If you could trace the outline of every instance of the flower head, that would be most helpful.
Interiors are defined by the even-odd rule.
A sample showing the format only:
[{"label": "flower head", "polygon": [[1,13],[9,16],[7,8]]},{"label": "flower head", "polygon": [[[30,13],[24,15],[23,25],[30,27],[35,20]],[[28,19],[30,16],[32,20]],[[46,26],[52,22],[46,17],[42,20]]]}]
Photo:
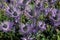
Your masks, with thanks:
[{"label": "flower head", "polygon": [[46,24],[44,22],[40,21],[39,20],[38,25],[39,29],[42,31],[46,30]]},{"label": "flower head", "polygon": [[5,32],[11,31],[13,24],[14,23],[7,21],[5,21],[1,23],[1,29]]},{"label": "flower head", "polygon": [[28,24],[23,24],[21,23],[19,32],[21,32],[23,34],[30,34],[31,30],[31,26]]}]

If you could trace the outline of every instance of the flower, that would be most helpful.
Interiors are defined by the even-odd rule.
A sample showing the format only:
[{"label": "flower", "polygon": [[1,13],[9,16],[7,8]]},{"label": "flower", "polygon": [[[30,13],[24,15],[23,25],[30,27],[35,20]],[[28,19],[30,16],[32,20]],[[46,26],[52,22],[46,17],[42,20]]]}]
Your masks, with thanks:
[{"label": "flower", "polygon": [[[37,27],[36,22],[32,22],[31,25],[31,29],[33,34],[36,34],[37,33],[39,28]],[[34,19],[34,21],[35,21],[35,20]]]},{"label": "flower", "polygon": [[52,17],[49,19],[53,20],[54,24],[54,26],[59,26],[60,24],[60,9],[56,15],[58,15],[54,18]]},{"label": "flower", "polygon": [[51,10],[50,8],[46,8],[44,9],[45,11],[45,15],[47,16]]},{"label": "flower", "polygon": [[46,24],[44,22],[40,21],[39,20],[37,24],[39,28],[41,31],[47,30],[46,29]]},{"label": "flower", "polygon": [[20,11],[24,12],[23,11],[25,10],[25,6],[27,5],[24,4],[17,4],[16,8]]},{"label": "flower", "polygon": [[21,23],[19,27],[20,27],[19,33],[20,32],[23,34],[30,34],[31,32],[31,26],[30,25],[26,23],[26,24]]},{"label": "flower", "polygon": [[60,23],[60,21],[55,21],[54,23],[54,27],[59,27]]},{"label": "flower", "polygon": [[51,13],[53,17],[55,17],[57,13],[57,9],[53,8],[55,9],[50,10],[53,12]]},{"label": "flower", "polygon": [[6,11],[6,14],[11,17],[15,17],[13,18],[20,16],[21,12],[14,7],[9,8],[11,7],[9,7]]},{"label": "flower", "polygon": [[7,21],[5,21],[1,23],[1,29],[4,31],[2,32],[6,32],[11,31],[13,24],[14,23]]},{"label": "flower", "polygon": [[24,15],[28,18],[32,18],[34,17],[30,15],[28,11],[23,11],[25,12]]}]

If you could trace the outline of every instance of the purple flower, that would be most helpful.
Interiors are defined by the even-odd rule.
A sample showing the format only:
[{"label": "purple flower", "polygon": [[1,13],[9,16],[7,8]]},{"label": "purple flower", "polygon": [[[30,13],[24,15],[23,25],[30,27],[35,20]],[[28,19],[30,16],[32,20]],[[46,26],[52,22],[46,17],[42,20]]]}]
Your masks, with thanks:
[{"label": "purple flower", "polygon": [[19,17],[21,13],[21,11],[17,10],[16,11],[15,10],[13,14],[12,12],[12,17]]},{"label": "purple flower", "polygon": [[29,24],[25,24],[21,23],[19,27],[20,27],[19,33],[20,32],[23,34],[30,34],[31,30],[31,26]]},{"label": "purple flower", "polygon": [[8,6],[8,9],[6,9],[6,14],[11,17],[16,17],[20,16],[21,12],[14,7],[10,8]]},{"label": "purple flower", "polygon": [[57,13],[57,9],[53,8],[55,9],[50,10],[53,12],[51,13],[53,17],[55,17]]},{"label": "purple flower", "polygon": [[25,10],[29,12],[31,11],[31,6],[30,5],[26,5]]},{"label": "purple flower", "polygon": [[51,10],[50,8],[45,8],[45,15],[47,16]]},{"label": "purple flower", "polygon": [[13,24],[14,23],[7,21],[5,21],[1,23],[1,29],[4,31],[2,32],[6,32],[11,31]]},{"label": "purple flower", "polygon": [[38,27],[37,26],[32,28],[32,33],[35,34],[38,32]]},{"label": "purple flower", "polygon": [[57,15],[55,19],[52,17],[50,17],[51,21],[52,19],[54,23],[54,26],[59,26],[60,24],[60,11],[55,15]]},{"label": "purple flower", "polygon": [[44,22],[40,21],[38,21],[38,24],[37,24],[40,30],[42,31],[46,30],[46,24]]},{"label": "purple flower", "polygon": [[52,14],[48,16],[55,17],[57,13],[57,9],[53,8],[46,8],[45,11],[45,15]]},{"label": "purple flower", "polygon": [[39,10],[43,10],[44,8],[44,7],[43,3],[45,2],[41,1],[36,4],[38,5],[35,5],[38,11],[39,8]]},{"label": "purple flower", "polygon": [[34,23],[31,23],[31,29],[33,34],[36,34],[37,33],[39,28],[37,27],[36,22],[32,22]]},{"label": "purple flower", "polygon": [[58,12],[57,14],[57,9],[51,9],[51,14],[50,12],[51,16],[50,14],[49,18],[54,21],[57,20],[57,16]]},{"label": "purple flower", "polygon": [[60,23],[60,21],[55,21],[54,23],[54,27],[59,27]]},{"label": "purple flower", "polygon": [[27,13],[26,10],[24,14],[27,18],[32,18],[34,17],[30,15],[28,11]]}]

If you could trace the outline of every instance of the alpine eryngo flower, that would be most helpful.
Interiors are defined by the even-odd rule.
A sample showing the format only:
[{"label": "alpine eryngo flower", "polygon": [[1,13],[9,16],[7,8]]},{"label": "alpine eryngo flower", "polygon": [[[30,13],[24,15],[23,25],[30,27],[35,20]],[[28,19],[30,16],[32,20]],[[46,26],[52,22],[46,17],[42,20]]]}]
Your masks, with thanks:
[{"label": "alpine eryngo flower", "polygon": [[40,20],[37,24],[40,30],[42,31],[46,30],[46,24],[43,22],[41,21]]},{"label": "alpine eryngo flower", "polygon": [[30,5],[26,5],[25,9],[28,13],[29,11],[30,13],[31,9]]},{"label": "alpine eryngo flower", "polygon": [[51,13],[53,17],[55,17],[57,13],[57,9],[53,8],[55,9],[50,10],[53,12]]},{"label": "alpine eryngo flower", "polygon": [[57,9],[52,9],[50,14],[51,14],[49,17],[50,19],[54,21],[57,20],[57,16],[58,12],[57,14]]},{"label": "alpine eryngo flower", "polygon": [[20,27],[19,25],[20,29],[19,32],[21,32],[23,34],[30,34],[31,30],[31,26],[29,24],[25,24],[21,23]]},{"label": "alpine eryngo flower", "polygon": [[27,18],[32,18],[34,17],[30,15],[28,11],[27,13],[26,10],[24,14]]},{"label": "alpine eryngo flower", "polygon": [[51,15],[48,17],[52,20],[55,21],[58,20],[56,21],[60,20],[59,16],[60,14],[60,12],[59,14],[57,9],[52,9],[51,11]]},{"label": "alpine eryngo flower", "polygon": [[56,15],[55,20],[52,16],[50,19],[54,21],[54,26],[59,26],[60,24],[60,11],[56,14],[57,16]]},{"label": "alpine eryngo flower", "polygon": [[23,4],[17,4],[16,8],[20,11],[24,11],[25,9],[25,5]]},{"label": "alpine eryngo flower", "polygon": [[42,10],[44,9],[43,1],[40,2],[36,5],[35,5],[37,9]]},{"label": "alpine eryngo flower", "polygon": [[51,10],[50,8],[46,8],[44,9],[45,11],[45,15],[47,16]]},{"label": "alpine eryngo flower", "polygon": [[32,28],[32,33],[35,34],[37,33],[39,28],[37,26]]},{"label": "alpine eryngo flower", "polygon": [[4,31],[2,32],[6,32],[11,31],[13,24],[13,23],[9,21],[5,21],[1,23],[1,29]]},{"label": "alpine eryngo flower", "polygon": [[12,17],[19,17],[21,13],[21,11],[17,10],[13,12],[15,13],[12,14]]},{"label": "alpine eryngo flower", "polygon": [[36,23],[33,22],[31,25],[31,29],[33,34],[36,34],[38,31],[38,26],[37,28]]},{"label": "alpine eryngo flower", "polygon": [[7,7],[9,8],[6,10],[6,14],[11,17],[16,17],[20,16],[21,12],[14,7],[12,8]]},{"label": "alpine eryngo flower", "polygon": [[59,27],[60,23],[60,21],[55,21],[54,23],[54,27]]}]

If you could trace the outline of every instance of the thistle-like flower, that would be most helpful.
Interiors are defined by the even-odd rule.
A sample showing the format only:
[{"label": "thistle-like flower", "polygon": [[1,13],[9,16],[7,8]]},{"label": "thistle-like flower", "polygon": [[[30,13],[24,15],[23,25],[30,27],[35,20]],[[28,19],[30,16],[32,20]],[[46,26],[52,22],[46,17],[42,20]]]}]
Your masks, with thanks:
[{"label": "thistle-like flower", "polygon": [[14,23],[7,21],[5,21],[1,23],[1,29],[4,31],[2,32],[6,32],[11,31],[13,24]]},{"label": "thistle-like flower", "polygon": [[20,23],[22,24],[18,27],[20,27],[19,33],[20,32],[23,34],[30,34],[31,32],[31,26],[28,24],[24,24]]},{"label": "thistle-like flower", "polygon": [[44,22],[40,21],[37,23],[40,30],[42,31],[46,30],[46,24]]},{"label": "thistle-like flower", "polygon": [[53,17],[55,17],[57,13],[57,8],[56,10],[55,8],[50,11],[53,13],[51,13]]},{"label": "thistle-like flower", "polygon": [[15,17],[13,18],[20,16],[21,12],[20,11],[15,8],[17,7],[8,7],[8,9],[6,9],[6,15],[10,16],[11,17]]}]

